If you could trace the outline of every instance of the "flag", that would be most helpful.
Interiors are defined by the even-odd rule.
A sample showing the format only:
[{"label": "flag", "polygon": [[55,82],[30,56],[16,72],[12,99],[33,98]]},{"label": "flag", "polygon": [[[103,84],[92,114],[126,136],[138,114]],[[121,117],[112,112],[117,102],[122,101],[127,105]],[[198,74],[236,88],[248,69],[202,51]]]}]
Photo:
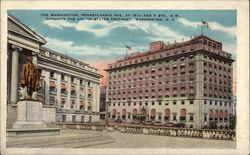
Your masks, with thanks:
[{"label": "flag", "polygon": [[202,24],[206,27],[209,28],[208,22],[202,20]]},{"label": "flag", "polygon": [[127,50],[132,50],[132,48],[130,46],[126,45]]}]

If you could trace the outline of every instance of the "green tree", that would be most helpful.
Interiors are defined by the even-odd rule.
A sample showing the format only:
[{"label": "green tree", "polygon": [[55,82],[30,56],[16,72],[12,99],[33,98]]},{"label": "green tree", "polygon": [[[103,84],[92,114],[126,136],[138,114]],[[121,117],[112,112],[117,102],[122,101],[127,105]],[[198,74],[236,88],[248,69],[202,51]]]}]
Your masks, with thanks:
[{"label": "green tree", "polygon": [[235,129],[236,127],[236,116],[231,116],[230,119],[230,129]]}]

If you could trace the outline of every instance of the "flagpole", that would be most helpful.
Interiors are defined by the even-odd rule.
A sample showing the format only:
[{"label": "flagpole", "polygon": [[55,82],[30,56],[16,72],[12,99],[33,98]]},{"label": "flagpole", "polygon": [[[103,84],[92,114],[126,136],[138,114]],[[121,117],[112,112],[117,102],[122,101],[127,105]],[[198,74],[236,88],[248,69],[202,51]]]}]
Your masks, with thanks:
[{"label": "flagpole", "polygon": [[128,54],[127,53],[127,46],[126,49],[126,53],[125,58],[126,58]]},{"label": "flagpole", "polygon": [[201,25],[201,35],[203,35],[203,25]]}]

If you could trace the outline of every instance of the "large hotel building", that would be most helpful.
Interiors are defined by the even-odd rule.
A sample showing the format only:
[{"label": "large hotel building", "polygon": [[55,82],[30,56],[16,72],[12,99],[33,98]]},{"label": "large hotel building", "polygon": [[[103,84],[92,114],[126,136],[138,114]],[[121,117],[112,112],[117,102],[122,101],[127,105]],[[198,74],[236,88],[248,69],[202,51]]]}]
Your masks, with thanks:
[{"label": "large hotel building", "polygon": [[78,60],[44,47],[43,46],[46,42],[46,40],[37,34],[28,27],[12,16],[8,14],[8,42],[7,53],[8,57],[7,62],[7,77],[8,81],[7,86],[7,128],[11,128],[12,123],[16,121],[16,114],[17,103],[20,99],[20,95],[21,87],[20,80],[22,72],[22,68],[23,64],[27,63],[27,56],[33,56],[33,63],[36,64],[41,71],[41,89],[37,92],[38,100],[43,101],[42,116],[42,120],[49,123],[54,122],[99,122],[100,119],[99,114],[100,90],[100,79],[102,76],[99,70],[90,66],[90,65]]},{"label": "large hotel building", "polygon": [[116,61],[115,63],[109,64],[106,70],[108,72],[107,81],[107,95],[106,100],[108,104],[108,115],[109,121],[115,121],[120,118],[123,122],[141,121],[183,123],[185,127],[198,128],[202,128],[212,126],[216,128],[227,128],[229,125],[229,118],[232,113],[233,108],[232,101],[232,90],[233,74],[232,65],[233,61],[230,54],[222,50],[222,43],[205,36],[201,35],[184,42],[167,45],[160,41],[151,43],[148,52],[139,52],[128,55],[124,59]]}]

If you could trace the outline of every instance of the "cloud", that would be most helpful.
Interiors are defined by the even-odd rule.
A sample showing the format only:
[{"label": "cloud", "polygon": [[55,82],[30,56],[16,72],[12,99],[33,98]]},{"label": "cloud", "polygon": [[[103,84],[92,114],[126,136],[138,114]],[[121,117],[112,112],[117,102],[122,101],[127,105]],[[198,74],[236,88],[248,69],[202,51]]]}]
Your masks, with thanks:
[{"label": "cloud", "polygon": [[[118,58],[117,56],[121,57],[120,58],[126,54],[126,50],[125,46],[123,47],[118,47],[112,46],[105,48],[102,47],[98,45],[94,46],[90,46],[85,44],[77,45],[75,45],[73,41],[66,41],[48,37],[46,37],[47,42],[45,46],[49,48],[59,52],[63,54],[72,55],[81,57],[85,56],[84,57],[92,58],[90,57],[103,57],[107,58],[109,57],[114,59],[115,58],[119,59]],[[133,51],[143,48],[140,46],[134,46],[133,49]],[[132,51],[127,51],[130,52]]]},{"label": "cloud", "polygon": [[[188,38],[188,37],[178,33],[178,32],[171,30],[169,27],[165,26],[152,22],[138,21],[134,20],[126,21],[120,21],[108,22],[103,20],[91,21],[86,21],[82,20],[77,23],[70,23],[67,21],[63,20],[51,21],[53,20],[46,21],[46,20],[42,23],[51,27],[61,29],[64,27],[72,27],[76,29],[74,30],[88,32],[93,34],[97,37],[103,37],[109,35],[112,30],[116,28],[122,27],[127,28],[130,30],[139,30],[143,31],[149,36],[155,37],[162,38],[161,40],[171,39],[172,40],[177,38],[181,39],[182,38]],[[147,39],[152,40],[150,37]]]},{"label": "cloud", "polygon": [[[236,28],[235,26],[231,27],[227,27],[220,24],[216,22],[212,21],[207,21],[209,25],[209,27],[211,30],[215,30],[223,32],[228,34],[232,36],[236,36],[237,32]],[[184,18],[179,18],[178,21],[179,22],[183,24],[184,26],[189,27],[197,28],[201,26],[202,23],[200,22],[196,22],[190,21]]]}]

